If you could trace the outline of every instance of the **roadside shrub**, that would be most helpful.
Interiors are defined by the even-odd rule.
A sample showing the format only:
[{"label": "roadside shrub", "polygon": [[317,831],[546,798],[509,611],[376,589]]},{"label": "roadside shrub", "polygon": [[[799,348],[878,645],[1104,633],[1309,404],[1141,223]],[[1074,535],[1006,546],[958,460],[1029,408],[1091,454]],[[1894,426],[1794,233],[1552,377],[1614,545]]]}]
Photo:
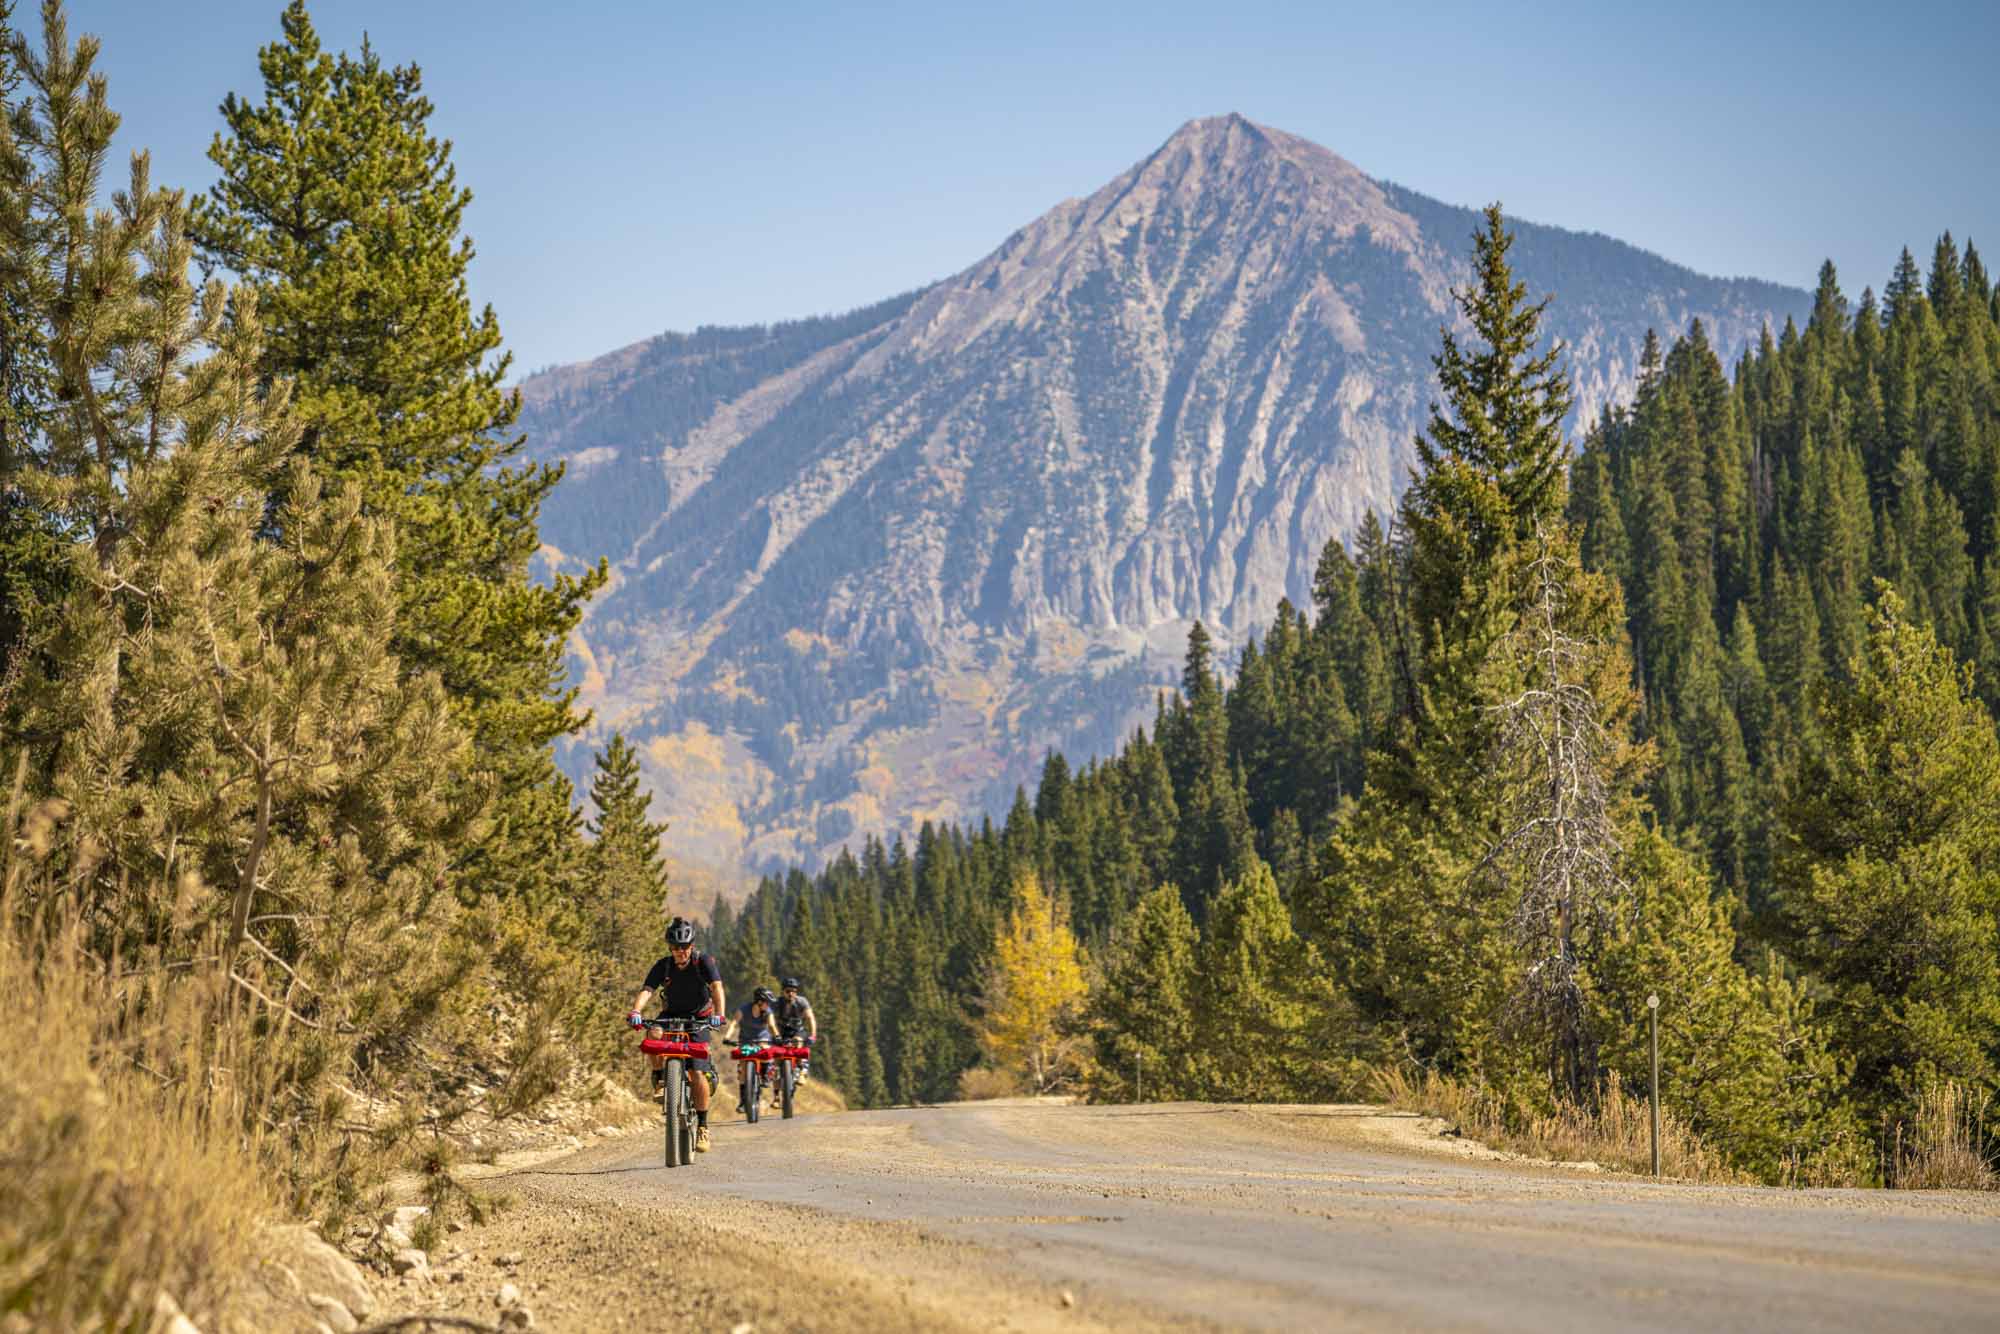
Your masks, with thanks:
[{"label": "roadside shrub", "polygon": [[0,1064],[0,1310],[25,1316],[33,1329],[151,1329],[156,1295],[164,1288],[203,1327],[225,1306],[233,1278],[247,1271],[256,1228],[277,1209],[256,1159],[257,1089],[238,1080],[238,1066],[218,1056],[249,1035],[243,1022],[214,1024],[213,996],[198,978],[159,988],[127,968],[93,959],[81,949],[74,919],[24,918],[9,894],[0,887],[0,1013],[7,1015],[8,1055]]},{"label": "roadside shrub", "polygon": [[1915,1117],[1907,1133],[1897,1133],[1891,1180],[1893,1188],[1985,1190],[2000,1188],[1992,1160],[1994,1145],[1987,1139],[1986,1126],[1993,1102],[1990,1094],[1979,1095],[1952,1080],[1928,1084],[1919,1095]]},{"label": "roadside shrub", "polygon": [[957,1096],[960,1101],[981,1101],[1016,1096],[1024,1092],[1024,1084],[1014,1072],[984,1066],[967,1069],[958,1079]]},{"label": "roadside shrub", "polygon": [[[1447,1121],[1463,1134],[1494,1147],[1529,1157],[1568,1162],[1593,1162],[1617,1170],[1640,1174],[1650,1173],[1650,1117],[1647,1099],[1629,1094],[1615,1073],[1608,1076],[1595,1106],[1558,1100],[1552,1110],[1536,1109],[1480,1083],[1460,1081],[1425,1070],[1417,1077],[1400,1065],[1377,1072],[1374,1089],[1376,1099],[1398,1110],[1415,1111]],[[1662,1175],[1683,1181],[1732,1183],[1749,1181],[1663,1106],[1661,1114],[1660,1147]]]}]

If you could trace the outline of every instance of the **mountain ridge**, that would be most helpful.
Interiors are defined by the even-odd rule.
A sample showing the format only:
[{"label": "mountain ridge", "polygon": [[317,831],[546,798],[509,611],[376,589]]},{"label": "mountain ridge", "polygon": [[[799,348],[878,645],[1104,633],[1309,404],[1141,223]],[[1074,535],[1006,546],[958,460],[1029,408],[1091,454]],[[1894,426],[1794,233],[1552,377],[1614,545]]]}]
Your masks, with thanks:
[{"label": "mountain ridge", "polygon": [[[524,418],[535,456],[573,465],[544,513],[551,562],[613,557],[616,575],[575,641],[584,692],[603,726],[632,732],[684,855],[718,865],[810,861],[859,829],[906,829],[925,818],[971,818],[1002,803],[1049,746],[1099,754],[1149,714],[1152,691],[1173,678],[1186,628],[1199,616],[1225,645],[1240,645],[1285,597],[1304,600],[1321,545],[1395,503],[1432,390],[1429,361],[1476,213],[1379,181],[1320,145],[1233,115],[1194,120],[1094,193],[1057,204],[956,275],[844,315],[658,337],[523,382]],[[1806,293],[1757,280],[1711,279],[1613,239],[1520,223],[1514,255],[1533,291],[1555,290],[1549,329],[1567,345],[1582,416],[1628,394],[1646,327],[1669,334],[1702,317],[1725,356],[1807,307]]]}]

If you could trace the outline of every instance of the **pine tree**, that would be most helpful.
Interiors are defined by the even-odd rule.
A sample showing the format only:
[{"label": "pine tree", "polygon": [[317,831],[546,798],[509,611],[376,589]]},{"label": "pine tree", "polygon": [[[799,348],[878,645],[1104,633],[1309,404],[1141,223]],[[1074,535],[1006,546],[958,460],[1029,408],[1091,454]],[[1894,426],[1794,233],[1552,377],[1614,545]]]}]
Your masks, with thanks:
[{"label": "pine tree", "polygon": [[1289,898],[1289,894],[1305,867],[1306,842],[1298,820],[1290,808],[1280,807],[1270,821],[1264,841],[1264,859],[1279,887],[1281,898]]},{"label": "pine tree", "polygon": [[1568,452],[1561,425],[1574,400],[1556,346],[1538,349],[1547,302],[1527,304],[1525,285],[1516,281],[1506,256],[1513,240],[1496,203],[1485,210],[1485,226],[1474,234],[1473,286],[1454,295],[1478,342],[1468,351],[1449,328],[1440,328],[1441,352],[1433,358],[1447,406],[1434,404],[1426,431],[1416,438],[1417,468],[1401,509],[1412,543],[1411,612],[1421,633],[1456,649],[1478,618],[1474,610],[1501,549],[1561,515]]},{"label": "pine tree", "polygon": [[648,965],[659,953],[669,883],[661,841],[668,825],[648,818],[651,794],[642,790],[638,756],[622,734],[614,732],[605,750],[596,754],[591,797],[597,815],[587,824],[593,839],[588,870],[594,888],[589,911],[592,948],[610,964],[614,991],[625,986],[627,978]]},{"label": "pine tree", "polygon": [[1969,305],[1975,310],[1986,303],[1992,292],[1992,282],[1972,240],[1969,236],[1962,261],[1963,271],[1963,284]]},{"label": "pine tree", "polygon": [[1091,1084],[1099,1096],[1164,1101],[1200,1096],[1202,1091],[1196,992],[1202,978],[1197,965],[1198,934],[1177,890],[1164,884],[1140,898],[1115,933],[1102,982],[1091,992],[1089,1009],[1096,1059]]},{"label": "pine tree", "polygon": [[8,481],[59,527],[68,568],[24,688],[19,730],[51,792],[67,800],[73,833],[70,890],[85,903],[106,955],[149,955],[210,976],[231,1010],[251,1013],[269,1038],[245,1069],[186,1072],[194,1081],[275,1087],[278,1119],[254,1130],[285,1144],[294,1204],[336,1213],[354,1198],[355,1173],[331,1170],[350,1134],[345,1089],[394,1100],[408,1096],[495,943],[493,924],[457,910],[451,849],[475,841],[488,788],[434,678],[402,674],[393,652],[395,532],[364,513],[357,488],[329,490],[305,460],[292,457],[298,434],[286,383],[265,380],[256,293],[189,281],[192,247],[182,197],[152,186],[143,154],[110,209],[94,209],[113,117],[90,67],[94,42],[69,47],[59,8],[47,7],[42,56],[14,48],[32,97],[18,123],[55,269],[24,292],[56,378],[47,412]]},{"label": "pine tree", "polygon": [[1727,887],[1747,899],[1752,876],[1761,869],[1757,813],[1758,793],[1736,708],[1731,699],[1727,671],[1711,627],[1704,623],[1675,705],[1682,724],[1683,765],[1690,778],[1692,824],[1704,834],[1711,863]]},{"label": "pine tree", "polygon": [[1823,342],[1828,342],[1844,337],[1848,324],[1847,302],[1841,290],[1835,266],[1830,259],[1823,262],[1819,272],[1813,307],[1808,323],[1807,334]]},{"label": "pine tree", "polygon": [[1252,847],[1247,792],[1240,773],[1230,762],[1227,712],[1222,683],[1212,665],[1212,640],[1198,619],[1190,630],[1183,674],[1182,697],[1160,731],[1161,748],[1174,784],[1179,821],[1171,877],[1181,887],[1191,911],[1199,921],[1209,899],[1225,879],[1235,874]]},{"label": "pine tree", "polygon": [[1649,1077],[1647,995],[1658,995],[1663,1105],[1734,1164],[1771,1181],[1849,1175],[1832,1169],[1831,1161],[1860,1143],[1859,1126],[1844,1101],[1842,1072],[1824,1057],[1825,1041],[1805,1000],[1779,978],[1754,976],[1736,962],[1737,940],[1726,912],[1689,856],[1655,832],[1634,838],[1628,861],[1637,896],[1632,913],[1619,919],[1594,970],[1593,1021],[1604,1066],[1622,1076],[1627,1089],[1641,1089]]},{"label": "pine tree", "polygon": [[898,1076],[896,1094],[904,1102],[933,1102],[950,1098],[959,1074],[971,1064],[975,1056],[964,1030],[961,1008],[946,986],[944,952],[929,922],[918,922],[898,960],[905,978],[898,990],[904,999],[896,1018]]},{"label": "pine tree", "polygon": [[1570,521],[1581,535],[1581,551],[1586,567],[1626,580],[1631,569],[1630,550],[1622,513],[1614,488],[1611,463],[1603,447],[1601,430],[1586,441],[1585,449],[1573,470]]},{"label": "pine tree", "polygon": [[1908,248],[1903,247],[1890,281],[1884,290],[1883,320],[1885,327],[1915,320],[1919,303],[1925,300],[1922,275]]},{"label": "pine tree", "polygon": [[1930,303],[1940,320],[1948,323],[1953,317],[1963,294],[1963,273],[1957,249],[1950,232],[1946,230],[1937,241],[1926,289]]},{"label": "pine tree", "polygon": [[1321,1101],[1352,1087],[1356,1073],[1348,1061],[1356,1041],[1356,1023],[1346,997],[1338,993],[1316,955],[1296,934],[1269,867],[1254,862],[1216,898],[1200,950],[1203,990],[1195,1012],[1204,1031],[1232,1034],[1238,1044],[1230,1059],[1210,1060],[1204,1072],[1210,1096],[1232,1101]]},{"label": "pine tree", "polygon": [[[810,993],[823,982],[831,980],[829,952],[830,943],[821,924],[826,911],[821,905],[828,895],[825,886],[811,882],[803,872],[795,870],[786,877],[783,898],[788,904],[782,928],[782,948],[761,960],[760,967],[747,969],[742,974],[745,984],[755,987],[755,980],[775,972],[799,977]],[[738,917],[739,927],[753,920],[749,903]],[[768,890],[758,896],[759,907],[769,903],[772,896]]]},{"label": "pine tree", "polygon": [[1784,804],[1777,880],[1792,953],[1832,994],[1828,1015],[1841,1052],[1853,1059],[1855,1089],[1871,1113],[1905,1115],[1928,1079],[1948,1078],[1990,1090],[2000,1069],[2000,835],[1989,815],[2000,803],[2000,743],[1964,672],[1929,630],[1910,621],[1893,589],[1880,585],[1863,654],[1850,668],[1850,680],[1822,691],[1817,703],[1825,738],[1810,754]]},{"label": "pine tree", "polygon": [[[1458,299],[1485,348],[1467,354],[1447,332],[1437,364],[1452,412],[1434,408],[1429,439],[1419,441],[1420,468],[1404,498],[1402,527],[1408,532],[1408,615],[1415,628],[1398,647],[1407,674],[1411,720],[1374,764],[1352,819],[1323,849],[1315,874],[1298,906],[1323,957],[1335,963],[1367,1020],[1397,1034],[1423,1059],[1506,1086],[1519,1086],[1539,1063],[1534,1053],[1498,1040],[1508,1001],[1520,992],[1524,966],[1507,928],[1519,893],[1478,873],[1503,835],[1505,797],[1494,768],[1500,724],[1488,706],[1508,696],[1494,689],[1495,650],[1519,619],[1528,582],[1514,553],[1523,539],[1562,521],[1564,447],[1560,425],[1571,398],[1555,349],[1536,351],[1543,306],[1528,306],[1504,259],[1510,238],[1495,207],[1475,241],[1475,286]],[[1393,548],[1363,562],[1391,576],[1404,562]]]},{"label": "pine tree", "polygon": [[[1316,744],[1327,749],[1348,769],[1334,780],[1341,791],[1359,791],[1361,778],[1359,756],[1385,732],[1394,704],[1388,657],[1379,628],[1364,607],[1359,572],[1337,540],[1324,547],[1315,575],[1314,598],[1316,617],[1312,632],[1316,666],[1330,667],[1339,686],[1339,709],[1334,708],[1331,690],[1325,705],[1331,723],[1345,713],[1354,729],[1352,739],[1335,733],[1316,736]],[[1316,765],[1312,777],[1323,778],[1330,766]]]},{"label": "pine tree", "polygon": [[[4,727],[16,699],[21,670],[37,636],[36,619],[60,601],[67,571],[61,519],[30,499],[21,485],[22,473],[32,466],[56,386],[43,320],[52,307],[51,283],[56,270],[45,168],[53,143],[41,135],[48,123],[29,118],[17,125],[24,65],[34,59],[10,27],[12,4],[0,4],[0,727]],[[74,99],[57,109],[70,155],[81,163],[101,163],[117,123],[99,87],[86,90],[74,72],[62,72],[70,57],[58,39],[49,56],[57,85],[70,88]],[[77,53],[78,68],[85,68],[94,46],[85,45]]]},{"label": "pine tree", "polygon": [[570,789],[553,767],[548,743],[581,725],[572,690],[562,689],[564,642],[605,573],[530,581],[527,565],[538,549],[536,515],[561,469],[512,466],[522,442],[510,432],[519,410],[518,394],[502,390],[509,364],[492,310],[473,313],[465,278],[474,250],[459,228],[471,193],[458,185],[448,148],[426,128],[432,111],[415,66],[388,68],[365,44],[359,57],[324,53],[303,2],[295,0],[282,15],[283,38],[261,50],[262,102],[229,96],[221,107],[227,130],[209,150],[221,176],[197,213],[196,232],[206,259],[235,273],[258,295],[268,333],[261,371],[293,380],[301,433],[297,447],[329,476],[357,481],[368,512],[395,519],[400,533],[395,650],[408,674],[435,672],[501,778],[502,800],[493,837],[467,854],[478,863],[482,889],[526,892],[576,869]]},{"label": "pine tree", "polygon": [[1764,617],[1766,650],[1764,660],[1770,685],[1780,703],[1796,717],[1803,718],[1810,694],[1824,675],[1819,616],[1807,583],[1795,574],[1789,561],[1780,556],[1770,588],[1770,601]]},{"label": "pine tree", "polygon": [[862,1107],[880,1107],[889,1102],[889,1084],[882,1052],[882,1027],[877,1008],[871,1006],[862,1009],[857,1042],[859,1071],[855,1083],[857,1100]]},{"label": "pine tree", "polygon": [[1170,775],[1159,747],[1147,739],[1142,729],[1127,747],[1119,762],[1123,780],[1123,805],[1139,861],[1147,876],[1156,883],[1166,880],[1172,869],[1172,852],[1180,816]]},{"label": "pine tree", "polygon": [[[726,995],[752,990],[774,974],[772,940],[761,922],[747,912],[739,920],[718,953],[718,963],[724,979]],[[803,955],[807,952],[793,945],[788,935],[786,945]],[[816,976],[811,970],[799,968],[801,975]],[[797,964],[788,959],[786,967],[797,968]],[[810,915],[810,905],[801,900],[806,912]]]}]

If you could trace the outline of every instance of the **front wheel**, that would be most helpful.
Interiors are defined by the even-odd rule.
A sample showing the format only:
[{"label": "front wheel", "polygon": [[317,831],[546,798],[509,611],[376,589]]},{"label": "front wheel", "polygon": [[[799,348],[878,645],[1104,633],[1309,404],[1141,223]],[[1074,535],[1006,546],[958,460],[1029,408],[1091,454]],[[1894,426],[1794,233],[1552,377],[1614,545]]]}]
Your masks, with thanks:
[{"label": "front wheel", "polygon": [[783,1063],[780,1077],[781,1083],[781,1093],[782,1119],[791,1119],[794,1114],[794,1098],[797,1080],[797,1065],[795,1060],[788,1060]]},{"label": "front wheel", "polygon": [[759,1120],[760,1106],[761,1062],[751,1062],[746,1065],[743,1084],[743,1092],[745,1100],[744,1110],[747,1121],[753,1124]]},{"label": "front wheel", "polygon": [[689,1162],[683,1136],[683,1123],[687,1118],[684,1102],[687,1097],[687,1083],[684,1071],[684,1062],[677,1058],[668,1060],[664,1069],[665,1083],[665,1094],[662,1100],[665,1132],[665,1165],[670,1168],[685,1165]]}]

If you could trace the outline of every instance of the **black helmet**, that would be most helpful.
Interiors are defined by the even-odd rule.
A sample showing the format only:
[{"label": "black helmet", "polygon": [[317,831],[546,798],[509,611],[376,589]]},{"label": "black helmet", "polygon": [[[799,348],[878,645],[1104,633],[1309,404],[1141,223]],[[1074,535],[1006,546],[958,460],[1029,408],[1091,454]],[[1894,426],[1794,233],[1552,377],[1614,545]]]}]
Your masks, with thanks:
[{"label": "black helmet", "polygon": [[795,977],[787,977],[782,979],[781,986],[782,989],[795,991],[800,989],[800,981]]},{"label": "black helmet", "polygon": [[668,925],[666,935],[669,946],[693,945],[695,933],[693,924],[684,918],[676,916]]},{"label": "black helmet", "polygon": [[753,992],[753,999],[768,1004],[775,1003],[776,997],[769,988],[760,986]]}]

